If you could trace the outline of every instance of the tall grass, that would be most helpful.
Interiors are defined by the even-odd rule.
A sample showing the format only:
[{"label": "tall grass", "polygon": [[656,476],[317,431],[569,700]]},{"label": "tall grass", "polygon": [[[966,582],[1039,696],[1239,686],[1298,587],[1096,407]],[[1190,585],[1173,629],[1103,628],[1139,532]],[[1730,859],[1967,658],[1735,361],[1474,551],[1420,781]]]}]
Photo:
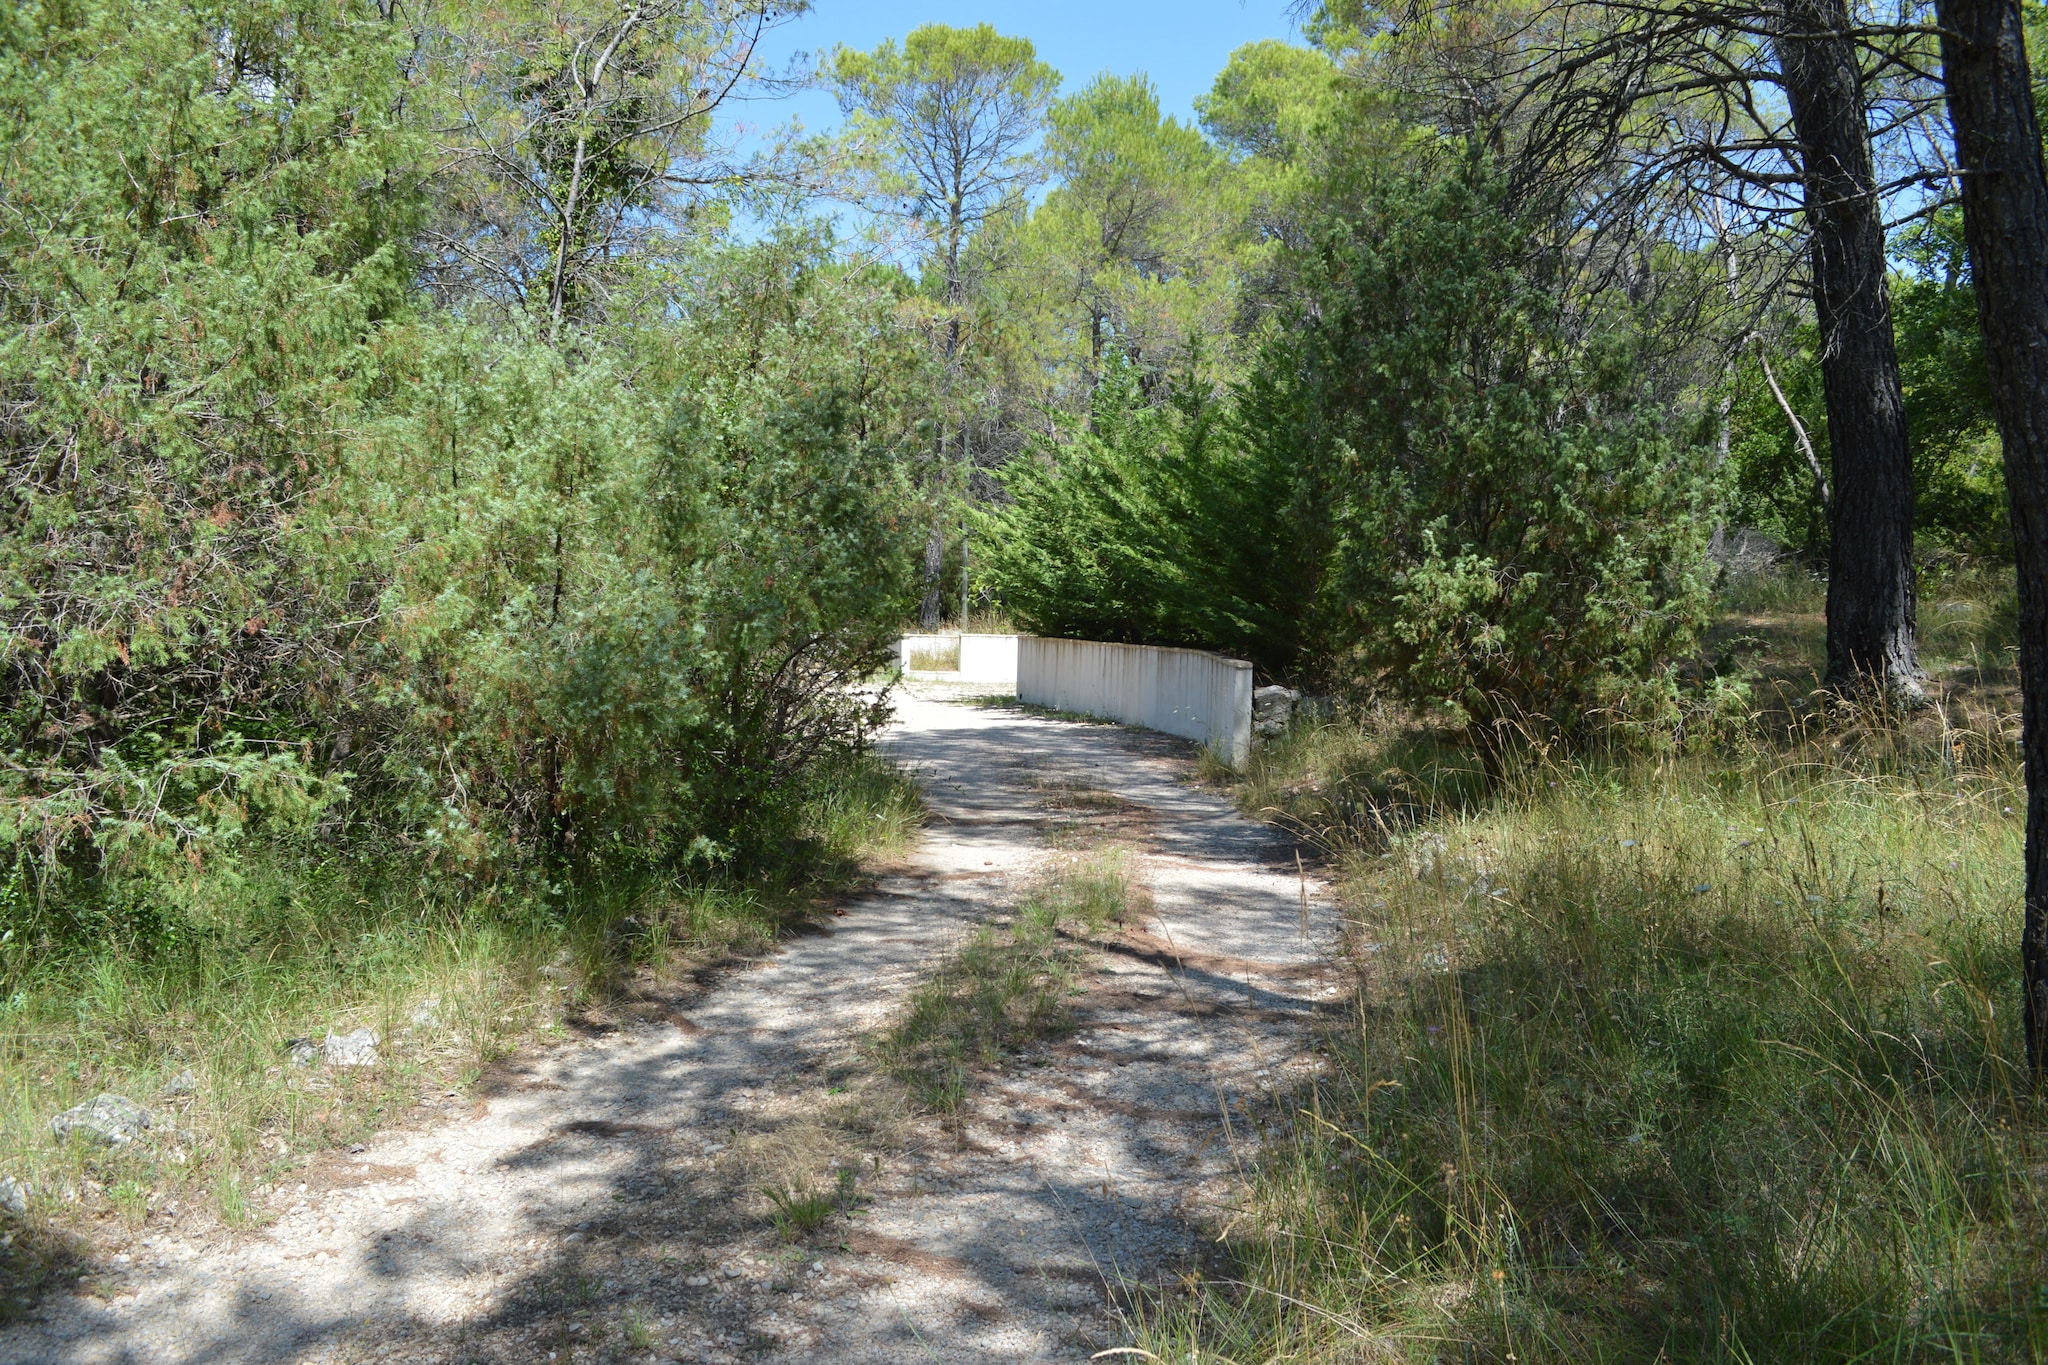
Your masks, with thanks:
[{"label": "tall grass", "polygon": [[[103,943],[32,955],[0,946],[0,1172],[32,1190],[30,1225],[0,1247],[0,1316],[50,1270],[46,1235],[54,1222],[194,1209],[232,1223],[262,1216],[268,1187],[304,1152],[361,1138],[413,1106],[459,1090],[500,1054],[558,1035],[579,1017],[612,1018],[696,961],[764,946],[826,893],[855,883],[868,859],[906,844],[921,816],[914,786],[877,756],[861,755],[827,767],[809,794],[801,832],[777,865],[749,878],[597,873],[513,895],[426,873],[404,857],[315,857],[299,849],[252,857],[202,888],[197,930],[145,948]],[[148,1139],[117,1150],[56,1142],[47,1125],[52,1114],[104,1091],[127,1094],[153,1111],[160,1127]],[[286,1044],[368,1026],[381,1036],[379,1065],[352,1069],[293,1065]],[[164,1096],[165,1084],[189,1069],[191,1094]]]},{"label": "tall grass", "polygon": [[1737,614],[1818,614],[1825,610],[1826,578],[1794,566],[1786,566],[1777,570],[1732,575],[1723,586],[1722,606]]},{"label": "tall grass", "polygon": [[1273,1127],[1244,1204],[1227,1226],[1235,1273],[1148,1316],[1143,1345],[1170,1361],[2023,1361],[2048,1359],[2048,1120],[2021,1077],[2017,964],[2024,801],[2007,720],[1841,718],[1764,717],[1707,753],[1525,759],[1491,784],[1448,741],[1387,720],[1300,734],[1260,756],[1246,801],[1328,840],[1361,982],[1350,1019],[1325,1037],[1328,1071]]},{"label": "tall grass", "polygon": [[1932,664],[1983,669],[2013,670],[2018,640],[2018,611],[2016,589],[2009,570],[1989,570],[1967,566],[1922,575],[1918,615],[1919,640],[1922,656]]}]

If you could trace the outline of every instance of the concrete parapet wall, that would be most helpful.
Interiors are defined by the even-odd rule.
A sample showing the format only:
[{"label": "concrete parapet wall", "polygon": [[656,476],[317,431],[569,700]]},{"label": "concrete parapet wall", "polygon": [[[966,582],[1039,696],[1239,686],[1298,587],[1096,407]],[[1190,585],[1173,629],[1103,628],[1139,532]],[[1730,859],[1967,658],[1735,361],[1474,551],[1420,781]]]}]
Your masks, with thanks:
[{"label": "concrete parapet wall", "polygon": [[964,681],[1000,683],[1014,686],[1019,678],[1020,637],[1016,635],[966,634],[961,637],[960,672]]},{"label": "concrete parapet wall", "polygon": [[955,673],[961,682],[979,682],[1014,686],[1018,678],[1019,637],[1012,634],[923,634],[904,636],[898,649],[902,665],[907,671],[913,670],[913,656],[951,656],[955,661],[955,669],[916,670]]},{"label": "concrete parapet wall", "polygon": [[1018,697],[1022,702],[1107,718],[1191,739],[1209,745],[1225,762],[1239,768],[1248,760],[1251,740],[1253,673],[1250,663],[1196,650],[1025,637],[1017,641],[1016,674]]}]

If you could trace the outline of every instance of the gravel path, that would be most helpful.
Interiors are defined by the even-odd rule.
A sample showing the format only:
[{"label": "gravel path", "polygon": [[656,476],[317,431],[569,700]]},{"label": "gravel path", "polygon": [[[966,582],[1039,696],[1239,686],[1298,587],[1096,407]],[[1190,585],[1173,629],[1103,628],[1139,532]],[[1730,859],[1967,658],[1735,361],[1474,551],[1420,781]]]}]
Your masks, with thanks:
[{"label": "gravel path", "polygon": [[[1119,1340],[1115,1306],[1124,1285],[1159,1283],[1200,1262],[1203,1230],[1230,1204],[1257,1094],[1307,1069],[1305,1020],[1340,991],[1326,964],[1336,916],[1284,841],[1187,782],[1186,746],[1160,736],[941,702],[905,696],[887,749],[920,779],[934,820],[911,864],[761,964],[727,978],[667,1021],[528,1059],[496,1076],[475,1113],[317,1162],[291,1211],[263,1230],[200,1245],[165,1236],[137,1243],[131,1265],[108,1267],[112,1298],[57,1297],[0,1336],[0,1361],[23,1362],[611,1361],[1025,1362],[1078,1360]],[[900,1090],[867,1074],[858,1051],[918,979],[976,922],[1013,905],[1051,861],[1107,838],[1125,846],[1141,912],[1100,954],[1072,1032],[981,1083],[960,1115],[944,1124],[906,1114]],[[859,1210],[792,1244],[774,1233],[764,1187],[842,1191]]]}]

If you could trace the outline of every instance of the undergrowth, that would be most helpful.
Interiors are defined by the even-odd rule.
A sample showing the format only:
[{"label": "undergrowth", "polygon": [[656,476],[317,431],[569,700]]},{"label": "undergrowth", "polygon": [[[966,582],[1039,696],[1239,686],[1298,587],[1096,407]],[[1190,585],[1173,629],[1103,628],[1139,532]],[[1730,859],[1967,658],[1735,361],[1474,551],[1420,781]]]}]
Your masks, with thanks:
[{"label": "undergrowth", "polygon": [[[233,1225],[266,1219],[281,1177],[307,1152],[362,1139],[418,1104],[452,1098],[498,1056],[624,1014],[633,999],[711,957],[763,948],[827,894],[856,884],[867,861],[907,844],[921,816],[913,785],[871,753],[828,766],[809,794],[799,834],[775,865],[752,876],[624,874],[586,876],[516,896],[423,873],[402,859],[276,851],[202,887],[206,932],[143,948],[116,942],[32,955],[0,947],[0,1174],[27,1187],[29,1215],[6,1225],[0,1249],[0,1317],[25,1305],[45,1279],[68,1268],[64,1237],[99,1222],[141,1223],[195,1212]],[[116,1149],[53,1138],[50,1117],[103,1091],[128,1095],[151,1110],[157,1125],[145,1139]],[[379,1034],[379,1064],[360,1068],[293,1065],[287,1044],[361,1027]],[[165,1094],[166,1085],[189,1070],[190,1093]]]},{"label": "undergrowth", "polygon": [[1904,719],[1766,707],[1685,753],[1524,754],[1491,780],[1451,739],[1385,716],[1296,734],[1260,753],[1241,790],[1247,806],[1325,840],[1361,982],[1350,1019],[1321,1038],[1328,1069],[1272,1126],[1243,1204],[1226,1225],[1236,1272],[1150,1309],[1138,1340],[1161,1359],[1196,1361],[2044,1361],[2048,1347],[2048,1114],[2023,1082],[2017,969],[2024,806],[2012,716],[1937,709]]},{"label": "undergrowth", "polygon": [[928,1109],[945,1115],[956,1111],[966,1098],[973,1072],[998,1066],[1005,1055],[1035,1040],[1058,1035],[1072,1027],[1069,1003],[1089,959],[1086,941],[1125,919],[1129,888],[1120,853],[1112,848],[1086,854],[1056,869],[1028,895],[1009,920],[980,927],[914,991],[902,1016],[876,1043],[877,1060]]}]

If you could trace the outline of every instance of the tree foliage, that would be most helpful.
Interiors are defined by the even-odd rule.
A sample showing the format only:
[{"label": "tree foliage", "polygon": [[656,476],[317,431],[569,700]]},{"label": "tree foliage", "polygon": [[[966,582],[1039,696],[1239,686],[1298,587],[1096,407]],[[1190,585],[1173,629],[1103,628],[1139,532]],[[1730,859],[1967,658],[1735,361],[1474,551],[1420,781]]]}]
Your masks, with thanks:
[{"label": "tree foliage", "polygon": [[965,28],[929,23],[909,33],[900,47],[891,39],[870,52],[839,48],[831,56],[831,73],[843,108],[860,120],[855,132],[879,145],[880,191],[903,202],[911,218],[927,223],[934,234],[948,304],[962,303],[961,253],[970,232],[1033,186],[1041,171],[1032,147],[1040,132],[1040,121],[1059,84],[1059,74],[1039,59],[1029,40],[1000,34],[987,23]]},{"label": "tree foliage", "polygon": [[1237,441],[1227,407],[1210,396],[1197,373],[1170,376],[1165,402],[1147,401],[1136,361],[1112,355],[1084,422],[1070,421],[1063,436],[1044,439],[1002,471],[1007,503],[981,519],[989,554],[983,573],[1026,629],[1050,636],[1221,649],[1251,659],[1270,675],[1290,675],[1300,659],[1300,602],[1313,595],[1313,558],[1299,553],[1291,486],[1298,473],[1292,462],[1263,459],[1272,449]]},{"label": "tree foliage", "polygon": [[1161,114],[1156,93],[1147,79],[1104,75],[1049,110],[1045,158],[1060,182],[1030,219],[1031,262],[1056,307],[1074,315],[1066,332],[1086,349],[1081,376],[1092,386],[1109,348],[1137,361],[1156,377],[1201,353],[1207,337],[1227,334],[1236,289],[1230,251],[1237,228],[1231,212],[1231,186],[1216,151],[1197,130]]},{"label": "tree foliage", "polygon": [[[420,92],[422,31],[374,6],[224,0],[177,8],[61,3],[12,10],[0,32],[0,308],[0,426],[7,476],[0,598],[9,625],[0,724],[0,842],[8,850],[10,930],[165,933],[181,897],[241,848],[336,840],[465,876],[545,886],[560,869],[757,860],[784,838],[807,772],[872,729],[875,709],[844,686],[884,663],[908,593],[903,465],[923,426],[929,375],[900,273],[841,265],[827,236],[792,229],[751,246],[636,229],[636,250],[604,261],[605,307],[506,308],[497,281],[438,273],[449,202],[436,147],[446,89]],[[547,235],[585,229],[566,205],[497,224],[529,258],[596,262]],[[671,167],[641,104],[634,132],[585,166]],[[566,114],[520,134],[538,166],[590,129]],[[652,201],[604,172],[588,183],[590,212],[625,214]],[[652,72],[667,56],[633,47],[635,28],[613,50]],[[565,63],[591,58],[588,34],[563,38]],[[666,105],[677,129],[702,102]],[[447,11],[473,24],[519,17]]]},{"label": "tree foliage", "polygon": [[[1084,421],[1071,420],[1004,475],[1010,504],[988,522],[997,543],[990,575],[1024,623],[1042,632],[1220,648],[1251,659],[1266,675],[1316,687],[1399,693],[1481,728],[1512,718],[1577,731],[1597,717],[1634,724],[1662,719],[1673,695],[1673,663],[1693,648],[1704,619],[1714,459],[1706,413],[1670,403],[1665,369],[1642,363],[1646,335],[1664,324],[1652,304],[1570,288],[1569,237],[1499,173],[1485,148],[1379,114],[1369,94],[1313,126],[1319,149],[1284,201],[1263,200],[1288,225],[1275,264],[1283,273],[1238,380],[1220,392],[1187,371],[1150,387],[1128,355],[1111,365]],[[1254,72],[1234,72],[1207,108],[1248,147],[1284,147],[1307,132],[1278,133]],[[1287,80],[1314,81],[1313,67],[1252,54]]]},{"label": "tree foliage", "polygon": [[1317,274],[1317,307],[1277,341],[1267,363],[1280,369],[1249,424],[1326,454],[1332,561],[1324,591],[1333,635],[1350,645],[1338,666],[1481,724],[1524,718],[1574,731],[1596,714],[1633,721],[1658,719],[1672,687],[1671,664],[1691,648],[1704,621],[1708,580],[1703,554],[1711,487],[1703,428],[1664,408],[1636,365],[1630,316],[1612,309],[1574,310],[1556,282],[1562,266],[1545,247],[1545,230],[1503,204],[1502,188],[1476,159],[1461,159],[1430,174],[1383,172],[1364,187],[1357,215],[1328,238]]}]

